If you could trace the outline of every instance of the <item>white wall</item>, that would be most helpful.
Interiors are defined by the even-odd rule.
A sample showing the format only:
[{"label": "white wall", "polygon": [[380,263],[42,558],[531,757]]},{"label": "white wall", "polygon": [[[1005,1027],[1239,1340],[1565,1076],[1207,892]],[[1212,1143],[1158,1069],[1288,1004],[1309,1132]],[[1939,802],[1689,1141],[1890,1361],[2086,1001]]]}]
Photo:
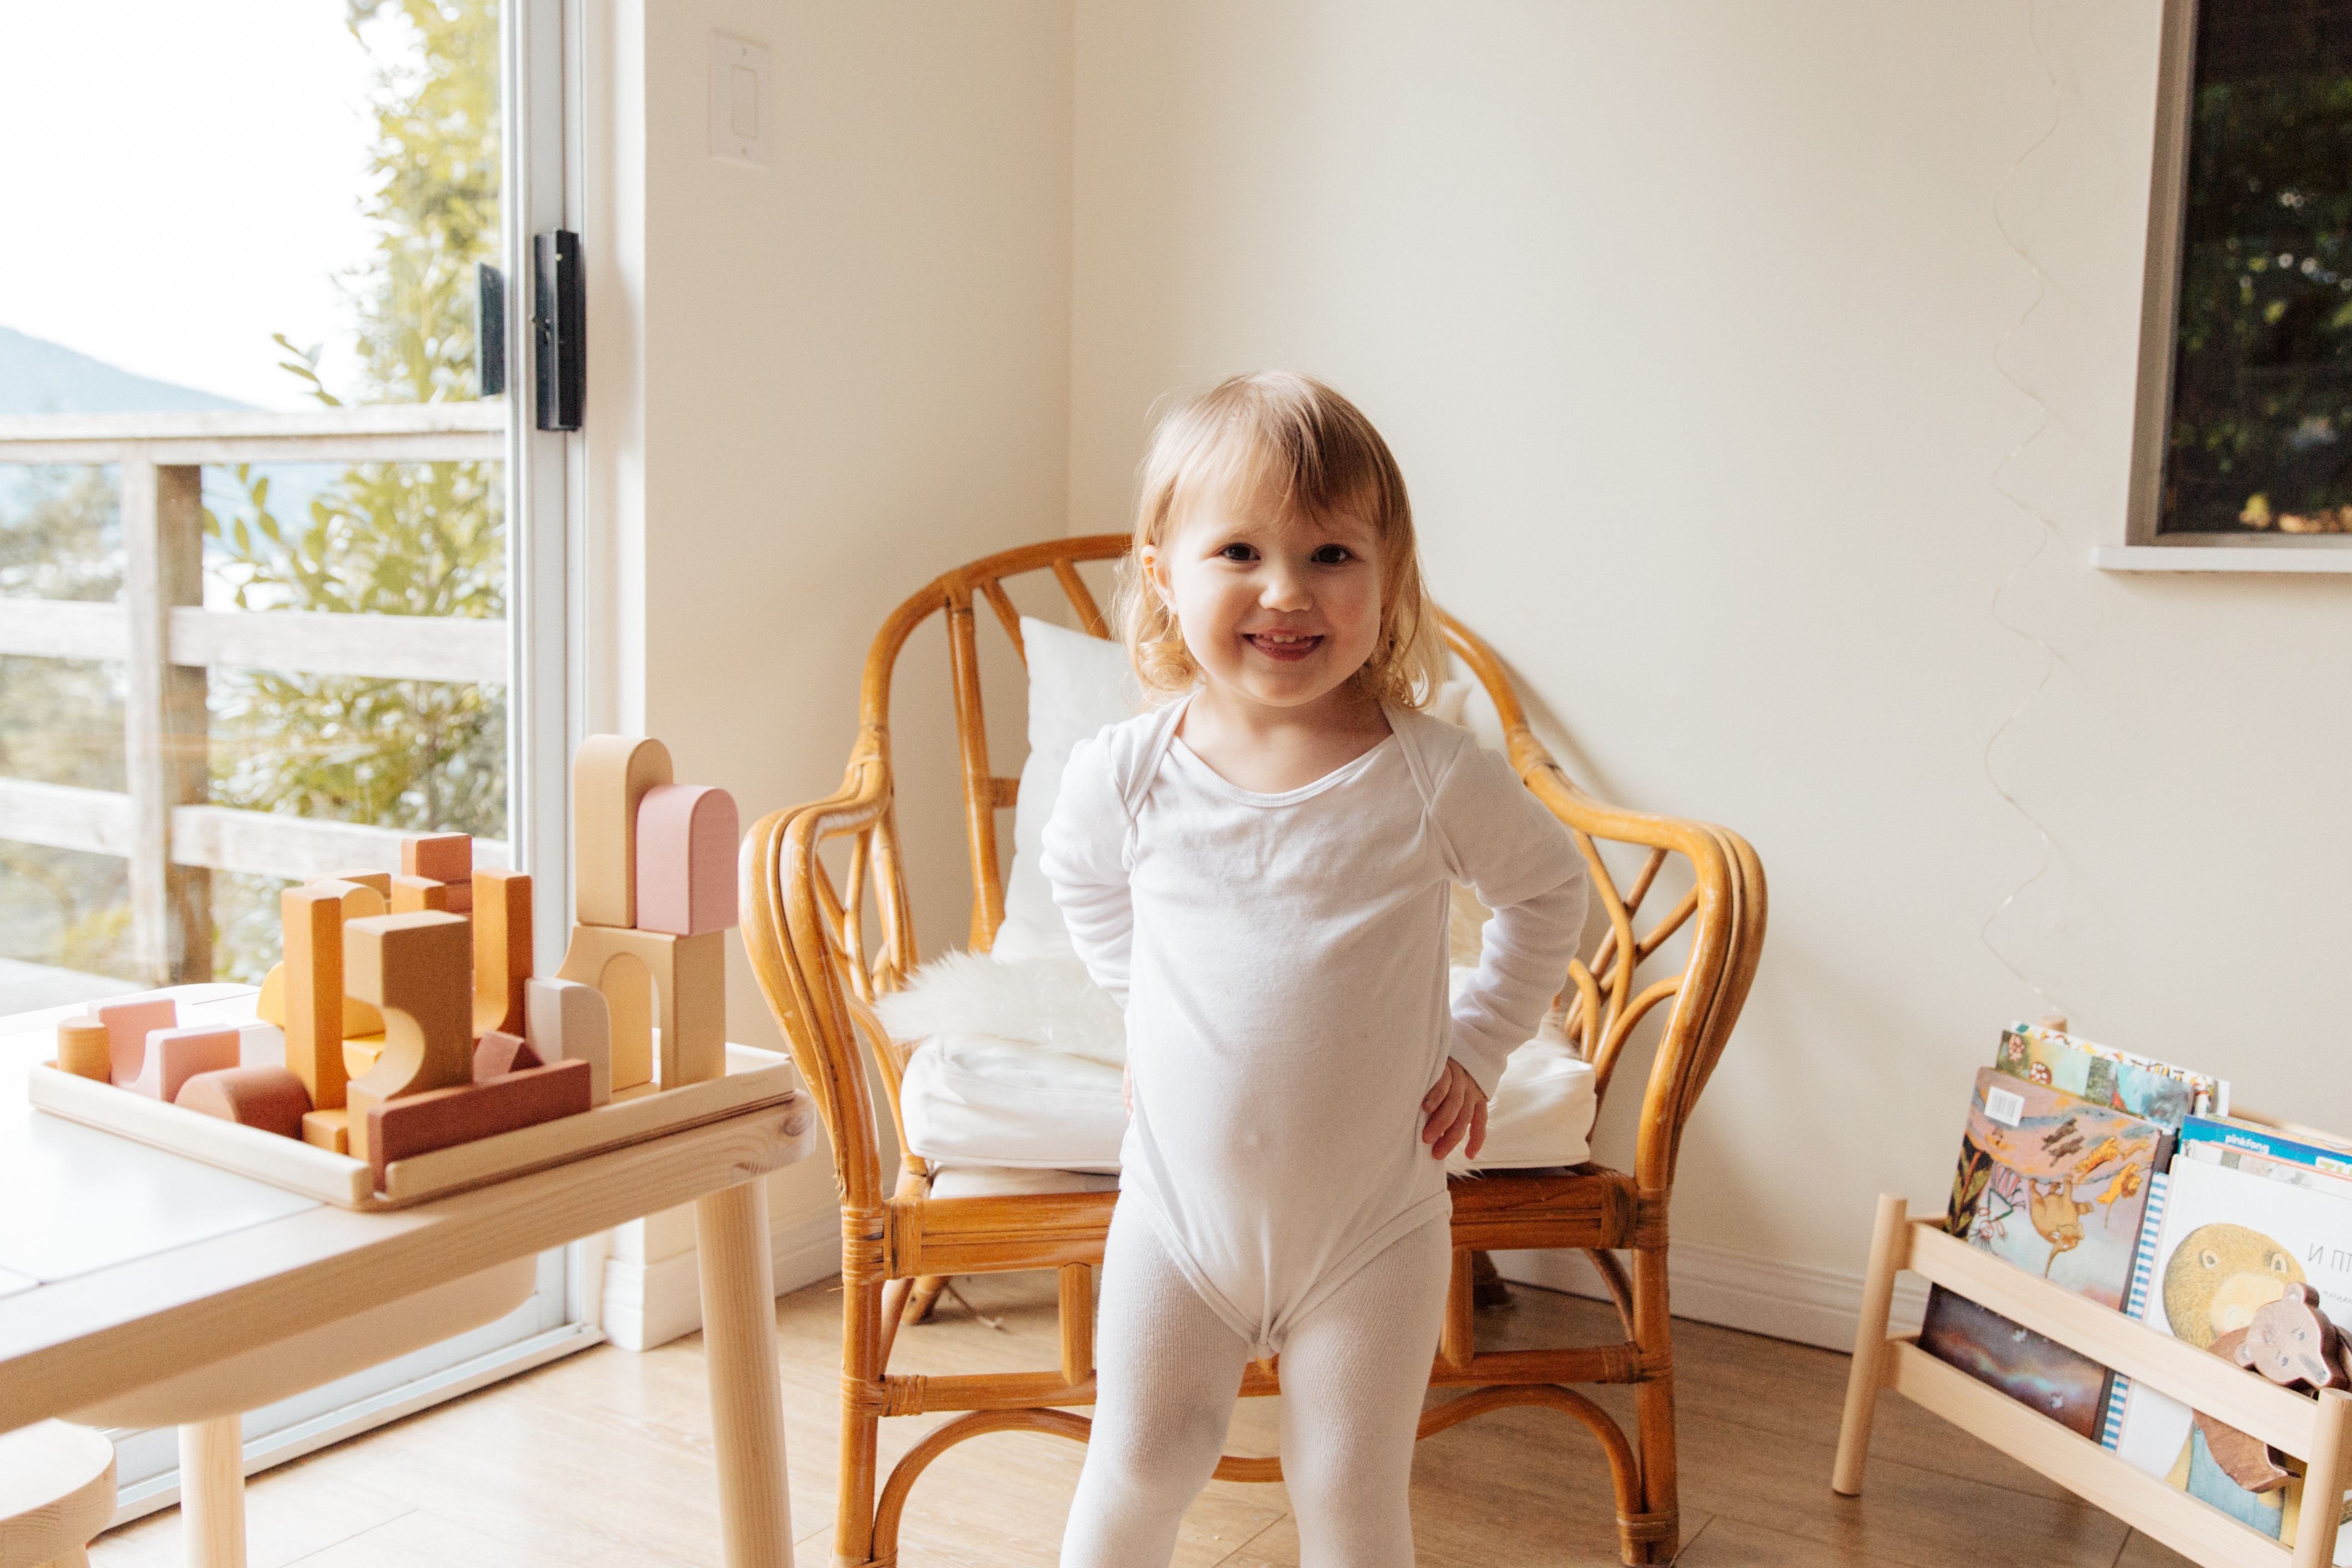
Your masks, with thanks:
[{"label": "white wall", "polygon": [[[2158,2],[1607,6],[1348,0],[1078,0],[1069,525],[1120,527],[1150,405],[1162,393],[1269,363],[1312,370],[1358,399],[1393,442],[1412,488],[1436,592],[1500,648],[1555,723],[1561,755],[1592,789],[1627,804],[1727,822],[1753,839],[1771,877],[1772,924],[1755,994],[1685,1141],[1675,1228],[1727,1281],[1748,1261],[1800,1296],[1861,1267],[1873,1194],[1887,1188],[1935,1204],[1948,1184],[1971,1079],[2005,1019],[2061,1008],[2090,1037],[2227,1071],[2247,1101],[2352,1129],[2352,1083],[2340,1064],[2352,727],[2340,694],[2352,581],[2101,576],[2086,552],[2122,538],[2158,11]],[[1622,1161],[1636,1085],[1623,1085],[1601,1147]]]},{"label": "white wall", "polygon": [[[587,7],[588,149],[582,220],[591,299],[588,447],[591,727],[656,734],[671,748],[681,780],[727,786],[745,821],[837,788],[856,730],[858,677],[868,642],[891,607],[936,573],[994,548],[1058,532],[1066,517],[1070,41],[1067,4],[1019,0],[948,6],[898,1],[607,0]],[[709,155],[708,58],[713,31],[770,47],[777,109],[769,170],[715,161]],[[945,789],[901,812],[915,853],[934,870],[917,889],[928,943],[960,940],[968,907],[956,798]],[[928,641],[914,648],[927,679],[904,694],[902,751],[918,776],[952,779],[943,652]],[[780,1243],[810,1230],[820,1261],[839,1257],[829,1163],[823,1154],[780,1176],[771,1192]],[[730,937],[730,1038],[780,1048],[781,1038]],[[664,1222],[621,1238],[619,1261],[648,1267],[690,1245],[690,1227]]]}]

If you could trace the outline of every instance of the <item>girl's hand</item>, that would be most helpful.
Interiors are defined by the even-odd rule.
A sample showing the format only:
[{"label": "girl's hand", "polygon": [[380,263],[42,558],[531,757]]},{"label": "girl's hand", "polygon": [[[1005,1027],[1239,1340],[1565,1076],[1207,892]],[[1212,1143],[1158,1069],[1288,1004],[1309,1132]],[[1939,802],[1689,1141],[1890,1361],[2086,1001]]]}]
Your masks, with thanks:
[{"label": "girl's hand", "polygon": [[1482,1150],[1486,1135],[1488,1113],[1487,1102],[1469,1073],[1456,1061],[1449,1058],[1444,1073],[1424,1097],[1422,1108],[1425,1116],[1421,1140],[1433,1145],[1432,1157],[1443,1161],[1458,1143],[1464,1143],[1465,1154],[1475,1159]]}]

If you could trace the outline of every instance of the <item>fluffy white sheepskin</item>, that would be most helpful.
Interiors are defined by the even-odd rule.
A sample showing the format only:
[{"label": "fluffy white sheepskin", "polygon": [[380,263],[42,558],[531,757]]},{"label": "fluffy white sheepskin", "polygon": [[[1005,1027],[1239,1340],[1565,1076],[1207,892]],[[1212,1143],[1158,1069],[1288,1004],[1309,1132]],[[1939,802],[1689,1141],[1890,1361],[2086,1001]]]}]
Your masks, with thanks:
[{"label": "fluffy white sheepskin", "polygon": [[924,964],[912,974],[905,987],[880,999],[877,1011],[895,1038],[911,1043],[950,1033],[981,1035],[1028,1044],[1120,1069],[1126,1065],[1126,1044],[1122,1014],[1108,994],[1094,984],[1075,955],[999,962],[987,955],[957,951]]}]

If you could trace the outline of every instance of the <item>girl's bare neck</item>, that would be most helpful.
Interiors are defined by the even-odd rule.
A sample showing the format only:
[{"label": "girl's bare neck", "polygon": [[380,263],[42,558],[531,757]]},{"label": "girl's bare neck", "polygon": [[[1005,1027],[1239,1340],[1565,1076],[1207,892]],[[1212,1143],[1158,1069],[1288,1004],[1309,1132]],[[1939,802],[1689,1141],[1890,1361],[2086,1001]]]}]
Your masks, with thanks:
[{"label": "girl's bare neck", "polygon": [[1298,708],[1269,708],[1223,691],[1212,683],[1193,695],[1180,722],[1178,733],[1193,754],[1230,784],[1258,794],[1279,794],[1308,785],[1373,749],[1391,731],[1379,700],[1350,684]]}]

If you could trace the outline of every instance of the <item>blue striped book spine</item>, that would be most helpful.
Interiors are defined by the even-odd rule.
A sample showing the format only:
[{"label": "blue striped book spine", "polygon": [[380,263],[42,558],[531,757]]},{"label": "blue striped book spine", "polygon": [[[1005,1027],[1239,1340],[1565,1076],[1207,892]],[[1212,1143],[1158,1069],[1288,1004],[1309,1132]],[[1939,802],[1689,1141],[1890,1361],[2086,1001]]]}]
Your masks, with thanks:
[{"label": "blue striped book spine", "polygon": [[[2132,1321],[2144,1322],[2154,1258],[2162,1226],[2168,1181],[2167,1173],[2155,1173],[2149,1179],[2149,1189],[2125,1310]],[[2100,1439],[2103,1447],[2113,1450],[2117,1447],[2131,1379],[2119,1373],[2113,1376]]]}]

